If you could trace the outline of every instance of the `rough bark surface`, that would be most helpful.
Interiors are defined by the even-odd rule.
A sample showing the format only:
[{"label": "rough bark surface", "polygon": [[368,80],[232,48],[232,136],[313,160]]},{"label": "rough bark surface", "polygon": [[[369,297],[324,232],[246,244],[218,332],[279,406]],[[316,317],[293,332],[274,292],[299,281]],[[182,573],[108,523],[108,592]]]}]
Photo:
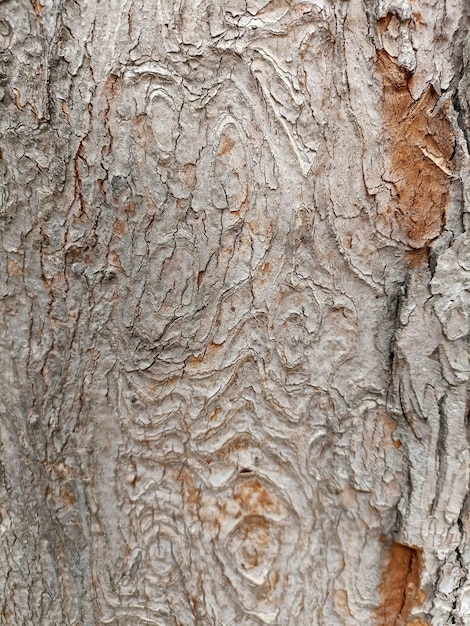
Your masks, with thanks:
[{"label": "rough bark surface", "polygon": [[313,626],[470,624],[469,464],[468,419],[470,301],[469,176],[470,70],[470,6],[463,0],[103,0],[7,0],[0,3],[0,172],[2,363],[0,401],[0,621],[6,625]]}]

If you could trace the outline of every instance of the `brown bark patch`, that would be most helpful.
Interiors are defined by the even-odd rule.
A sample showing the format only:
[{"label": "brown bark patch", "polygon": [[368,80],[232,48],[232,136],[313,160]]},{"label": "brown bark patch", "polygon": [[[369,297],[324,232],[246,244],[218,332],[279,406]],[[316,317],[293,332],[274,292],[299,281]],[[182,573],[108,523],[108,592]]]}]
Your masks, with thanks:
[{"label": "brown bark patch", "polygon": [[413,607],[420,605],[424,599],[424,595],[420,588],[420,582],[423,562],[421,550],[394,542],[387,549],[387,561],[380,587],[380,596],[381,602],[377,612],[377,623],[381,626],[409,626],[417,621],[410,621],[410,614]]},{"label": "brown bark patch", "polygon": [[251,514],[262,515],[269,513],[279,515],[281,511],[280,503],[275,496],[268,492],[264,486],[256,477],[245,481],[235,489],[235,497],[245,511],[249,511]]},{"label": "brown bark patch", "polygon": [[15,276],[19,276],[23,274],[22,270],[12,259],[8,259],[8,265],[9,273]]},{"label": "brown bark patch", "polygon": [[409,267],[413,269],[417,269],[429,265],[429,249],[427,246],[422,248],[409,250],[406,253],[405,258]]},{"label": "brown bark patch", "polygon": [[113,266],[119,268],[122,272],[123,270],[119,255],[114,249],[110,253],[110,261]]},{"label": "brown bark patch", "polygon": [[224,135],[221,141],[220,146],[218,152],[218,156],[222,156],[232,151],[232,150],[235,146],[235,144],[233,140],[228,136]]},{"label": "brown bark patch", "polygon": [[70,110],[66,102],[62,100],[61,104],[61,108],[65,119],[66,119],[67,123],[70,123]]},{"label": "brown bark patch", "polygon": [[426,23],[423,18],[422,14],[418,11],[414,12],[413,11],[413,16],[415,24],[422,28],[426,27]]},{"label": "brown bark patch", "polygon": [[190,191],[194,191],[196,180],[196,169],[195,165],[191,163],[187,163],[181,170],[180,177],[183,183]]},{"label": "brown bark patch", "polygon": [[268,521],[264,517],[257,515],[251,515],[244,518],[238,528],[238,536],[241,545],[239,549],[246,569],[257,568],[262,561],[266,559],[272,542],[271,533],[272,532]]},{"label": "brown bark patch", "polygon": [[38,0],[32,0],[32,5],[34,10],[37,15],[41,15],[44,7],[43,6]]},{"label": "brown bark patch", "polygon": [[378,19],[377,25],[380,33],[382,33],[386,32],[393,16],[390,12],[387,15],[379,20]]},{"label": "brown bark patch", "polygon": [[184,490],[184,498],[189,516],[195,520],[199,519],[199,515],[201,491],[197,485],[191,473],[185,468],[181,474]]},{"label": "brown bark patch", "polygon": [[[393,236],[413,248],[422,248],[439,235],[444,222],[449,195],[452,165],[450,160],[453,153],[455,137],[446,113],[447,105],[436,107],[439,97],[431,85],[418,100],[414,101],[408,88],[409,72],[397,65],[396,60],[382,50],[377,53],[376,65],[383,82],[383,125],[384,142],[390,159],[388,171],[384,177],[387,182],[392,183],[391,200],[382,215]],[[424,257],[412,260],[423,262]]]},{"label": "brown bark patch", "polygon": [[116,220],[114,224],[114,232],[117,234],[123,234],[127,232],[127,230],[126,225],[122,222],[118,220]]}]

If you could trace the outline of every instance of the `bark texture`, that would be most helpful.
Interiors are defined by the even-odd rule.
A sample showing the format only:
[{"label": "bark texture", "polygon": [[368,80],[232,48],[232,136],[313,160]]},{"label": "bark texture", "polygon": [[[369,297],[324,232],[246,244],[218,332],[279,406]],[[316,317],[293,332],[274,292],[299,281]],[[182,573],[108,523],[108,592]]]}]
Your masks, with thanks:
[{"label": "bark texture", "polygon": [[6,0],[0,3],[0,170],[2,369],[0,377],[0,621],[6,625],[317,626],[470,624],[469,463],[468,420],[470,301],[469,175],[470,71],[470,6],[463,0],[89,0]]}]

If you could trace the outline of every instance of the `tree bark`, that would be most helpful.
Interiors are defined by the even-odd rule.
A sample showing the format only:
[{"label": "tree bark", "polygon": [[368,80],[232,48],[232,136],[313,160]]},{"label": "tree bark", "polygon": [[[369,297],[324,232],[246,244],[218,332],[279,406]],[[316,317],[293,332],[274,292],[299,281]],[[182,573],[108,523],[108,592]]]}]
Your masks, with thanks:
[{"label": "tree bark", "polygon": [[463,0],[197,0],[83,0],[7,0],[0,3],[0,173],[2,361],[0,404],[0,623],[10,625],[296,626],[470,624],[469,471],[468,419],[470,300],[469,177],[470,45],[465,40],[470,24],[470,6]]}]

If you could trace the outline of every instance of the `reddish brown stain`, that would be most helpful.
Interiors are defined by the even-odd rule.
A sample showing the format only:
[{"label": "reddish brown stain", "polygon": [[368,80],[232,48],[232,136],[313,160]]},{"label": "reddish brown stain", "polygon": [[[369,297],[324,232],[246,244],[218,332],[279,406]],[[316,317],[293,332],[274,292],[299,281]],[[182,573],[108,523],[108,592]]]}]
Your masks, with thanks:
[{"label": "reddish brown stain", "polygon": [[204,354],[199,354],[201,355],[191,355],[188,359],[186,364],[187,368],[196,367],[201,363],[203,362],[204,358]]},{"label": "reddish brown stain", "polygon": [[196,618],[200,605],[200,603],[197,597],[195,596],[191,596],[191,602],[193,610],[193,614]]},{"label": "reddish brown stain", "polygon": [[119,220],[116,220],[114,224],[114,232],[117,234],[123,234],[127,232],[127,229],[125,224]]},{"label": "reddish brown stain", "polygon": [[113,266],[117,267],[122,270],[122,265],[118,253],[114,250],[113,249],[110,253],[110,261]]},{"label": "reddish brown stain", "polygon": [[22,273],[23,273],[21,269],[12,259],[8,259],[8,265],[9,273],[16,276],[22,275]]},{"label": "reddish brown stain", "polygon": [[65,119],[66,119],[67,123],[70,123],[70,110],[66,102],[62,100],[61,104],[61,108]]},{"label": "reddish brown stain", "polygon": [[235,144],[233,140],[228,136],[224,135],[222,138],[217,155],[222,156],[228,153],[234,148]]},{"label": "reddish brown stain", "polygon": [[258,567],[263,560],[267,557],[271,543],[271,531],[269,523],[265,518],[257,515],[252,515],[245,518],[240,524],[238,528],[238,536],[241,541],[241,556],[247,569]]},{"label": "reddish brown stain", "polygon": [[413,16],[415,24],[416,24],[423,28],[424,27],[426,26],[426,23],[423,18],[422,14],[418,11],[417,12],[413,12]]},{"label": "reddish brown stain", "polygon": [[219,420],[219,416],[221,412],[221,408],[220,407],[216,407],[216,408],[210,417],[210,421],[217,421]]},{"label": "reddish brown stain", "polygon": [[65,503],[71,506],[75,505],[76,501],[76,500],[74,496],[67,488],[63,488],[61,491],[61,496]]},{"label": "reddish brown stain", "polygon": [[391,13],[388,13],[387,15],[379,20],[378,19],[377,25],[380,32],[383,33],[387,30],[392,18],[393,17]]},{"label": "reddish brown stain", "polygon": [[131,201],[130,201],[127,206],[128,211],[132,217],[135,217],[136,213],[136,208],[135,204]]},{"label": "reddish brown stain", "polygon": [[187,163],[182,169],[181,174],[180,172],[180,177],[183,183],[189,190],[193,191],[195,187],[196,179],[196,169],[195,165],[191,163]]},{"label": "reddish brown stain", "polygon": [[380,586],[380,594],[381,602],[377,612],[377,623],[381,626],[408,626],[413,623],[410,619],[410,615],[412,608],[421,604],[424,599],[424,595],[420,588],[420,584],[423,561],[421,550],[394,542],[387,549],[387,563],[382,578],[382,582]]},{"label": "reddish brown stain", "polygon": [[[117,93],[118,81],[119,81],[118,77],[114,75],[110,75],[106,81],[103,87],[103,95],[106,100],[106,104],[99,113],[99,117],[105,122],[108,123],[111,102],[115,101]],[[111,152],[111,143],[108,147],[107,155]]]},{"label": "reddish brown stain", "polygon": [[42,5],[38,0],[32,0],[32,4],[33,8],[36,13],[36,14],[41,15],[42,12],[44,7]]},{"label": "reddish brown stain", "polygon": [[269,512],[279,514],[280,512],[280,504],[276,497],[268,492],[260,480],[256,478],[252,478],[245,481],[236,488],[235,495],[235,499],[241,504],[243,509],[252,513],[262,515]]},{"label": "reddish brown stain", "polygon": [[194,519],[199,519],[200,499],[200,490],[197,486],[192,476],[188,470],[184,469],[181,474],[184,490],[184,497],[189,515]]},{"label": "reddish brown stain", "polygon": [[278,570],[274,570],[270,576],[271,576],[271,586],[274,587],[279,583],[280,576]]},{"label": "reddish brown stain", "polygon": [[21,95],[18,89],[17,88],[13,88],[13,92],[15,101],[15,105],[17,108],[22,109],[23,107],[22,103],[21,102]]},{"label": "reddish brown stain", "polygon": [[382,441],[384,447],[388,447],[391,445],[398,450],[402,447],[402,443],[399,439],[395,438],[395,433],[397,429],[397,425],[395,421],[388,416],[387,414],[383,414],[382,416],[383,431],[384,435]]},{"label": "reddish brown stain", "polygon": [[424,248],[408,250],[405,255],[405,259],[409,267],[413,269],[418,269],[418,268],[427,266],[429,263],[429,247],[424,247]]},{"label": "reddish brown stain", "polygon": [[[196,355],[192,355],[188,357],[187,364],[187,368],[197,368],[200,364],[213,358],[217,356],[217,352],[221,349],[221,345],[211,342],[206,348],[204,352],[200,354]],[[216,413],[213,414],[210,419],[215,419],[220,411],[220,407],[216,409]],[[202,282],[204,273],[203,271],[200,280]],[[198,287],[200,284],[198,281]]]},{"label": "reddish brown stain", "polygon": [[[389,169],[384,179],[393,184],[392,198],[382,217],[391,229],[393,237],[397,237],[412,248],[426,248],[430,241],[439,235],[444,222],[449,195],[450,178],[452,165],[450,161],[454,146],[454,135],[446,113],[446,105],[435,111],[435,106],[439,98],[432,86],[415,102],[408,88],[409,72],[397,65],[396,60],[382,50],[377,53],[376,65],[383,82],[383,137],[390,159]],[[424,253],[421,257],[412,257],[412,262],[421,264],[426,261]]]},{"label": "reddish brown stain", "polygon": [[263,7],[256,11],[256,15],[259,16],[271,13],[271,12],[284,9],[287,7],[292,8],[292,0],[270,0],[272,1],[265,2]]}]

